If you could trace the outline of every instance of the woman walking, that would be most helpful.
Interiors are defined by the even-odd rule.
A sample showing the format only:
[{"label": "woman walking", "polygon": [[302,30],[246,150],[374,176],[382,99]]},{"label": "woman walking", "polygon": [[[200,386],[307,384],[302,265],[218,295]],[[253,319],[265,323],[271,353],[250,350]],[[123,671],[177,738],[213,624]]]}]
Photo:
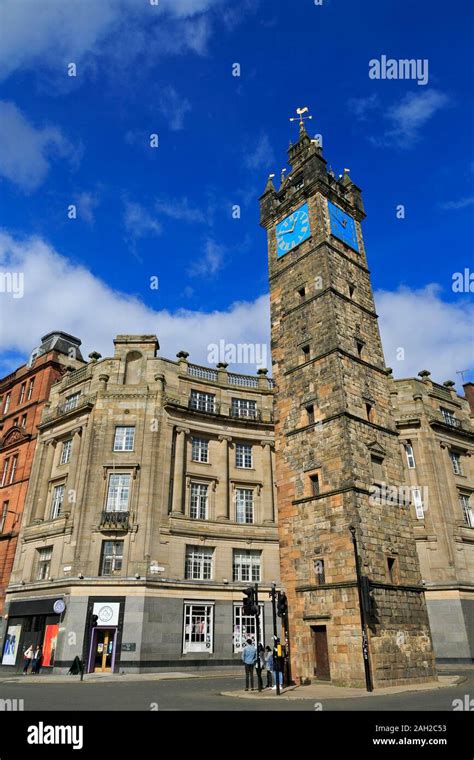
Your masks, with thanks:
[{"label": "woman walking", "polygon": [[23,674],[26,675],[33,657],[34,651],[33,647],[31,644],[25,651],[23,657],[24,658],[23,665]]}]

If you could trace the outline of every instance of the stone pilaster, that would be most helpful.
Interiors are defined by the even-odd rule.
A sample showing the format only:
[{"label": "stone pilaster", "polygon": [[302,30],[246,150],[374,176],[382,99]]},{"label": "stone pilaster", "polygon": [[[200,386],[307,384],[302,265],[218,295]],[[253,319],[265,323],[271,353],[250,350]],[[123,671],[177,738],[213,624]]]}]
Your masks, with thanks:
[{"label": "stone pilaster", "polygon": [[185,500],[183,492],[184,473],[185,461],[185,450],[186,436],[190,433],[189,429],[178,427],[176,428],[175,449],[174,474],[173,485],[172,508],[171,515],[183,515],[185,508]]}]

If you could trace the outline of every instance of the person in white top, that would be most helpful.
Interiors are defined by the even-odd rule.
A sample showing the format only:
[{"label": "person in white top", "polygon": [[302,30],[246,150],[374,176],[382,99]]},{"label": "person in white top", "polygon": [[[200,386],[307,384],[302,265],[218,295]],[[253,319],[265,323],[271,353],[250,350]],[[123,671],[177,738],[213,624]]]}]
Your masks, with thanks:
[{"label": "person in white top", "polygon": [[32,645],[30,645],[25,651],[23,657],[24,657],[23,670],[23,674],[26,675],[28,671],[31,662],[34,654],[34,649]]}]

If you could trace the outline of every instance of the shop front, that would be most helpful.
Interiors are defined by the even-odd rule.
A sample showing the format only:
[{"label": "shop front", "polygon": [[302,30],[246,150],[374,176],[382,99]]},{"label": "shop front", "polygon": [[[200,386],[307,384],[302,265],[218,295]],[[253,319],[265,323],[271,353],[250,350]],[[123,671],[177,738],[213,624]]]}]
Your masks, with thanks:
[{"label": "shop front", "polygon": [[31,646],[35,648],[39,645],[42,649],[41,668],[53,669],[54,664],[60,623],[64,617],[66,606],[63,598],[51,598],[17,601],[12,601],[9,606],[6,630],[1,662],[1,666],[9,666],[18,670],[22,664],[24,651]]},{"label": "shop front", "polygon": [[89,599],[84,641],[86,669],[86,673],[101,672],[117,672],[119,667],[125,601],[124,597],[111,599],[91,597]]}]

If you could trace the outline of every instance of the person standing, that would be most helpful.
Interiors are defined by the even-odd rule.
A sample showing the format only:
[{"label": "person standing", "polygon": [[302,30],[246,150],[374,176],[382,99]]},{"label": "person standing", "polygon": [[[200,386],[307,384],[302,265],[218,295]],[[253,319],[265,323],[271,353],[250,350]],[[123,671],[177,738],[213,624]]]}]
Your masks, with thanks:
[{"label": "person standing", "polygon": [[266,688],[271,688],[272,686],[273,659],[272,649],[267,645],[265,649],[265,663],[267,678]]},{"label": "person standing", "polygon": [[24,658],[23,665],[23,674],[26,675],[33,657],[34,651],[33,647],[31,644],[25,651],[23,657]]},{"label": "person standing", "polygon": [[42,647],[38,644],[33,654],[32,665],[32,674],[39,674],[41,668],[42,656]]},{"label": "person standing", "polygon": [[244,664],[246,681],[245,690],[249,691],[249,684],[252,691],[254,690],[254,668],[257,658],[257,648],[253,644],[252,639],[248,638],[242,652],[242,660]]}]

